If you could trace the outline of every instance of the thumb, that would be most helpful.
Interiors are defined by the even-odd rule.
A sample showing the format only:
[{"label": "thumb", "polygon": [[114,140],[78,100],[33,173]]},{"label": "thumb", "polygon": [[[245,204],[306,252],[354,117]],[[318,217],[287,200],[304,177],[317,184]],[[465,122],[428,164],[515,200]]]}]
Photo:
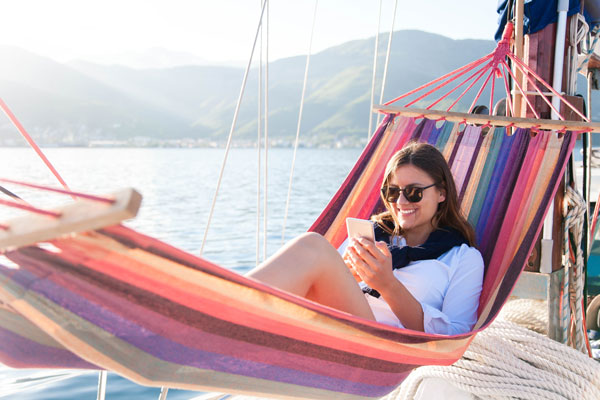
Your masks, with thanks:
[{"label": "thumb", "polygon": [[382,251],[383,254],[387,256],[391,255],[391,253],[389,251],[387,243],[383,241],[377,241],[375,244],[380,251]]}]

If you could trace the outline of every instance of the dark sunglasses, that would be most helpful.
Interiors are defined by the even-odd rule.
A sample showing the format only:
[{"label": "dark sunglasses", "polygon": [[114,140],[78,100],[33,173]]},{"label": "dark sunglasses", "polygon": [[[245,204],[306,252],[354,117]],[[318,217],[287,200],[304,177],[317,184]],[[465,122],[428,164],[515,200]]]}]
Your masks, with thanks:
[{"label": "dark sunglasses", "polygon": [[423,191],[428,188],[435,186],[435,183],[425,187],[420,187],[409,185],[402,189],[396,186],[385,186],[381,188],[381,193],[383,198],[390,203],[396,203],[402,193],[405,198],[408,202],[415,203],[420,202],[423,197]]}]

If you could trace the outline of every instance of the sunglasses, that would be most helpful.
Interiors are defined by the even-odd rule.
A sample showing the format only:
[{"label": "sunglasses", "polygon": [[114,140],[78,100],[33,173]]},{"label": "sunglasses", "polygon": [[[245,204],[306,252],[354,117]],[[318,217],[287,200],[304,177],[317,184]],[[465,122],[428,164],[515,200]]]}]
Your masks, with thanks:
[{"label": "sunglasses", "polygon": [[396,186],[385,186],[381,188],[381,192],[382,196],[387,202],[392,203],[396,203],[399,198],[401,193],[408,202],[412,203],[416,203],[421,201],[423,197],[423,191],[428,188],[435,186],[435,183],[425,187],[420,187],[409,185],[402,189]]}]

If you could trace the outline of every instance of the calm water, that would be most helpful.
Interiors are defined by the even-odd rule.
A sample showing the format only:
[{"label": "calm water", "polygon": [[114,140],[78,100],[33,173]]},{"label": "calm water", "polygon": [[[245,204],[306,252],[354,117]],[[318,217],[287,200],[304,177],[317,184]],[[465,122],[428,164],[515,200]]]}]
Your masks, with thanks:
[{"label": "calm water", "polygon": [[[223,149],[114,149],[61,148],[45,150],[47,156],[73,190],[101,194],[110,193],[126,187],[134,187],[143,194],[142,207],[137,217],[126,225],[195,254],[199,254],[224,154]],[[242,273],[256,263],[257,190],[258,151],[250,149],[231,149],[203,255],[207,259]],[[297,158],[286,230],[287,239],[306,231],[342,182],[360,154],[358,149],[329,150],[321,149],[300,149]],[[0,366],[0,398],[37,399],[96,399],[97,373],[86,373],[72,378],[73,371],[12,370]],[[292,156],[290,148],[269,150],[267,254],[275,252],[282,242],[282,229]],[[0,176],[19,180],[56,186],[56,181],[32,150],[27,148],[0,148]],[[158,398],[159,389],[139,386],[114,374],[108,374],[107,399]],[[40,206],[57,205],[70,200],[61,196],[43,194],[15,186],[4,185],[26,200]],[[200,393],[171,390],[167,399],[188,399]],[[263,199],[261,199],[260,258],[263,258]],[[0,206],[0,221],[19,214]],[[264,183],[264,170],[261,176],[261,187]]]}]

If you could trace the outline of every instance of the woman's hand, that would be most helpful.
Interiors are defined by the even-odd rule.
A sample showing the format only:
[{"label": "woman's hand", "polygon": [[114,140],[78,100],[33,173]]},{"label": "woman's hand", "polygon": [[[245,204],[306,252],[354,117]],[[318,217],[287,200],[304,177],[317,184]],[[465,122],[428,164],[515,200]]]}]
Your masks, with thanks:
[{"label": "woman's hand", "polygon": [[362,280],[353,267],[352,261],[351,260],[350,253],[351,245],[348,245],[345,250],[342,256],[344,262],[358,283]]},{"label": "woman's hand", "polygon": [[353,238],[344,255],[344,260],[363,281],[372,288],[382,292],[396,280],[393,274],[391,254],[385,242],[373,242],[367,239],[360,238],[356,239]]}]

